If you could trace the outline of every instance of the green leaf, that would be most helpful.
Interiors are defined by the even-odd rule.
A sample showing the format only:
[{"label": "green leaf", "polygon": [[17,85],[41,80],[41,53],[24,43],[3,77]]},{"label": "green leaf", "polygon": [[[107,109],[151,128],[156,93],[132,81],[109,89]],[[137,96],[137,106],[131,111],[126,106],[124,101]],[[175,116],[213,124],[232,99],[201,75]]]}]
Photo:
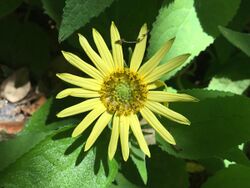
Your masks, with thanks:
[{"label": "green leaf", "polygon": [[209,89],[222,91],[236,93],[234,94],[239,94],[239,95],[243,93],[250,85],[250,79],[241,80],[237,81],[232,81],[231,79],[227,78],[220,78],[214,77],[210,82],[208,88]]},{"label": "green leaf", "polygon": [[234,147],[232,148],[228,151],[218,155],[224,159],[228,159],[227,160],[233,163],[241,164],[247,166],[249,166],[250,168],[250,162],[245,153],[237,147]]},{"label": "green leaf", "polygon": [[132,160],[136,166],[139,173],[145,185],[147,182],[148,177],[147,173],[146,162],[145,155],[141,150],[141,149],[135,146],[134,147],[131,143],[131,148],[132,152],[131,157]]},{"label": "green leaf", "polygon": [[[240,3],[240,0],[230,0],[226,1],[222,0],[209,0],[211,1],[203,0],[196,1],[192,0],[176,0],[167,7],[166,5],[161,8],[158,16],[155,23],[153,24],[153,28],[150,34],[151,34],[150,44],[148,50],[148,57],[151,57],[164,43],[166,41],[174,37],[177,37],[172,47],[167,55],[163,59],[161,63],[167,63],[169,59],[181,54],[187,53],[191,53],[191,57],[180,67],[173,71],[169,74],[165,75],[162,79],[166,80],[170,78],[175,75],[177,71],[178,71],[189,63],[191,59],[192,59],[209,46],[219,34],[217,27],[219,25],[226,25],[233,17],[237,11],[238,7]],[[221,11],[221,7],[223,7],[223,11]]]},{"label": "green leaf", "polygon": [[219,91],[204,89],[190,89],[186,90],[182,90],[180,93],[186,93],[191,95],[195,97],[200,100],[208,99],[209,98],[213,98],[229,96],[234,96],[235,94],[229,92]]},{"label": "green leaf", "polygon": [[59,0],[55,1],[47,0],[42,0],[43,6],[44,9],[46,14],[48,14],[56,23],[58,28],[61,22],[63,12],[63,8],[65,4],[65,0]]},{"label": "green leaf", "polygon": [[152,158],[151,158],[147,160],[148,176],[148,182],[147,187],[152,187],[150,188],[158,187],[183,188],[188,188],[189,186],[188,179],[188,175],[186,171],[186,166],[185,161],[174,157],[169,155],[161,150],[159,147],[155,146],[150,148],[150,150],[152,154]]},{"label": "green leaf", "polygon": [[249,182],[250,176],[250,168],[240,165],[232,165],[228,167],[230,168],[226,168],[217,172],[216,174],[208,179],[202,187],[203,188],[234,188],[238,187],[243,188],[249,188],[250,186],[250,180]]},{"label": "green leaf", "polygon": [[25,125],[25,127],[23,131],[18,134],[15,138],[7,141],[0,142],[0,149],[1,153],[0,158],[1,163],[0,164],[0,171],[7,167],[9,165],[14,162],[25,153],[27,152],[34,147],[40,142],[53,132],[53,130],[59,126],[60,127],[71,125],[75,122],[73,119],[64,119],[63,121],[51,122],[47,122],[48,120],[48,115],[49,115],[52,103],[52,100],[50,99],[36,112],[34,113],[32,117]]},{"label": "green leaf", "polygon": [[81,146],[74,146],[76,140],[72,138],[65,138],[57,140],[53,140],[51,136],[44,140],[31,150],[20,158],[13,164],[3,171],[0,177],[0,187],[30,187],[35,185],[37,187],[84,187],[88,188],[97,187],[108,187],[114,179],[118,170],[118,166],[116,161],[101,160],[105,157],[98,158],[97,153],[97,148],[84,153]]},{"label": "green leaf", "polygon": [[230,42],[234,45],[240,49],[246,54],[249,56],[250,56],[250,34],[237,32],[232,30],[225,27],[220,26],[219,28],[223,36]]},{"label": "green leaf", "polygon": [[97,16],[107,8],[115,0],[101,0],[103,1],[95,0],[66,0],[66,5],[63,10],[63,14],[62,21],[59,31],[59,41],[63,41],[64,40],[68,37],[74,32],[83,26],[90,21],[90,19]]},{"label": "green leaf", "polygon": [[163,124],[168,125],[168,129],[172,134],[176,140],[177,146],[173,147],[164,141],[161,137],[157,136],[157,141],[161,144],[163,149],[173,155],[180,157],[192,159],[205,158],[213,156],[220,153],[228,151],[231,148],[245,142],[250,139],[250,127],[247,125],[250,120],[250,111],[249,107],[250,103],[250,99],[242,96],[231,96],[227,97],[220,97],[204,99],[196,103],[180,103],[171,104],[170,108],[186,116],[191,122],[190,126],[179,125],[163,118],[162,119]]},{"label": "green leaf", "polygon": [[0,3],[0,18],[7,15],[8,14],[14,11],[22,2],[22,0],[1,0]]}]

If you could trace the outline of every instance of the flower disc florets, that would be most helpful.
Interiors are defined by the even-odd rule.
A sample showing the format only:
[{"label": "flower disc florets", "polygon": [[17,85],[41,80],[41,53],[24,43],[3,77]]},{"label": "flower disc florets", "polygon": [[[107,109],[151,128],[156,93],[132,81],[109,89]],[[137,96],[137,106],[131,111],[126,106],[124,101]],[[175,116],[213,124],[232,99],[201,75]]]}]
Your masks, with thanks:
[{"label": "flower disc florets", "polygon": [[138,112],[143,105],[147,97],[147,85],[143,83],[141,79],[138,74],[133,72],[128,69],[124,68],[126,69],[115,71],[105,78],[100,91],[101,95],[101,100],[106,107],[109,112],[115,112],[119,115],[129,115],[129,114]]}]

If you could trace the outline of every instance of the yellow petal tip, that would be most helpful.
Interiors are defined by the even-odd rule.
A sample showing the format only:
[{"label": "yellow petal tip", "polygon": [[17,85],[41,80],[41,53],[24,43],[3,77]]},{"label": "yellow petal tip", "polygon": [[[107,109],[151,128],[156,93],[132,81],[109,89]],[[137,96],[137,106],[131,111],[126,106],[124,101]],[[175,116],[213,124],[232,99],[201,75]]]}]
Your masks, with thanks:
[{"label": "yellow petal tip", "polygon": [[127,161],[129,156],[127,155],[128,156],[123,156],[123,160],[126,162]]},{"label": "yellow petal tip", "polygon": [[151,153],[149,151],[144,154],[150,158],[151,157]]},{"label": "yellow petal tip", "polygon": [[55,98],[58,99],[60,99],[65,98],[61,95],[59,94],[61,93],[58,93]]},{"label": "yellow petal tip", "polygon": [[199,102],[200,100],[198,98],[194,97],[193,98],[193,102]]},{"label": "yellow petal tip", "polygon": [[76,137],[80,134],[74,131],[73,132],[71,135],[71,137],[75,138]]},{"label": "yellow petal tip", "polygon": [[55,115],[59,118],[63,117],[62,116],[60,112]]},{"label": "yellow petal tip", "polygon": [[176,145],[176,141],[174,139],[169,142],[171,145]]},{"label": "yellow petal tip", "polygon": [[92,34],[94,35],[99,34],[97,30],[94,28],[92,28]]},{"label": "yellow petal tip", "polygon": [[86,144],[84,148],[84,152],[87,152],[85,151],[89,150],[89,146]]},{"label": "yellow petal tip", "polygon": [[110,161],[113,159],[114,155],[108,154],[108,157]]},{"label": "yellow petal tip", "polygon": [[61,74],[63,73],[58,73],[55,75],[59,78],[61,78]]},{"label": "yellow petal tip", "polygon": [[78,33],[79,40],[80,39],[85,39],[86,41],[86,39],[82,34]]}]

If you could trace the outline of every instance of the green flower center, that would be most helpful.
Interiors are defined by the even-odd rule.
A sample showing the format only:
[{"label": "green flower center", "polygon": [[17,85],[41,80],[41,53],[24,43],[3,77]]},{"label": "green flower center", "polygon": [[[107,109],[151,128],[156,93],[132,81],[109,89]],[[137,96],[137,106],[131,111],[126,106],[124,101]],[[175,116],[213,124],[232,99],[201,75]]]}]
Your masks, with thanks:
[{"label": "green flower center", "polygon": [[123,102],[128,101],[130,100],[132,96],[132,92],[133,92],[130,87],[128,83],[124,82],[126,83],[121,83],[117,84],[117,86],[115,88],[116,95],[118,100],[125,101]]},{"label": "green flower center", "polygon": [[128,69],[118,71],[114,72],[105,78],[100,92],[101,94],[101,100],[106,107],[109,112],[111,113],[115,113],[115,112],[119,115],[129,115],[129,114],[138,112],[143,105],[147,97],[147,85],[143,83],[141,79],[138,75],[137,73],[132,72]]}]

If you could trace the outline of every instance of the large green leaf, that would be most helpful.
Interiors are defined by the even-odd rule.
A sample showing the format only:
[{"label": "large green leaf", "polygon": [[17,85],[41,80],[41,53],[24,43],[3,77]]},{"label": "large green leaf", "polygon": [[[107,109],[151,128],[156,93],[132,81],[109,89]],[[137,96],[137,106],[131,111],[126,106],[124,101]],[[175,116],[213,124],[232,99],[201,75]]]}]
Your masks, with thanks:
[{"label": "large green leaf", "polygon": [[81,146],[75,147],[74,145],[76,140],[72,138],[65,138],[57,140],[53,140],[51,135],[48,138],[41,142],[34,148],[24,155],[2,172],[0,179],[0,187],[41,187],[84,187],[88,188],[99,187],[107,187],[114,179],[118,170],[118,166],[116,161],[109,161],[102,155],[99,159],[97,155],[97,150],[93,149],[88,152],[82,153],[83,149]]},{"label": "large green leaf", "polygon": [[[238,7],[240,3],[240,0],[230,0],[226,1],[222,0],[209,0],[211,1],[203,0],[196,1],[192,0],[176,0],[168,6],[163,6],[160,11],[155,23],[153,24],[153,28],[150,34],[151,34],[150,44],[148,50],[148,57],[151,57],[164,43],[166,41],[174,37],[176,37],[175,43],[168,53],[164,58],[161,63],[166,63],[169,59],[181,54],[186,53],[191,53],[191,57],[180,67],[173,71],[169,74],[164,76],[162,79],[166,80],[176,74],[176,72],[186,65],[192,59],[196,56],[214,41],[215,37],[219,35],[219,32],[217,28],[218,25],[226,25],[233,17],[237,11]],[[221,10],[223,6],[223,12]]]},{"label": "large green leaf", "polygon": [[250,56],[250,34],[237,32],[232,30],[225,27],[220,26],[219,28],[224,37],[228,39],[228,41],[232,43],[234,45],[240,49],[246,54],[249,56]]},{"label": "large green leaf", "polygon": [[22,0],[1,0],[0,3],[0,18],[10,13],[16,9],[22,2]]},{"label": "large green leaf", "polygon": [[172,154],[179,157],[194,159],[210,157],[220,153],[228,151],[231,148],[245,142],[250,139],[250,127],[247,125],[250,120],[250,111],[249,107],[250,103],[250,99],[242,96],[230,96],[226,97],[220,97],[204,99],[196,103],[180,103],[171,104],[170,108],[186,116],[191,122],[190,126],[179,125],[177,124],[162,118],[162,122],[164,123],[175,138],[177,143],[177,148],[175,148],[165,142],[161,137],[157,136],[157,140],[161,143],[163,149]]},{"label": "large green leaf", "polygon": [[240,165],[232,165],[228,167],[230,168],[226,168],[217,172],[216,174],[208,179],[202,187],[203,188],[237,188],[235,187],[244,188],[249,188],[250,186],[250,180],[249,182],[250,176],[250,168]]},{"label": "large green leaf", "polygon": [[114,0],[104,0],[100,1],[98,0],[66,0],[66,5],[63,10],[63,14],[62,21],[59,31],[59,41],[63,41],[64,40],[68,37],[75,31],[89,22],[90,19],[97,16],[102,12],[109,6],[110,6],[113,1]]},{"label": "large green leaf", "polygon": [[71,125],[76,121],[72,119],[66,119],[62,121],[52,122],[48,122],[48,118],[52,104],[53,101],[50,99],[35,113],[34,113],[32,117],[25,125],[25,127],[23,131],[18,134],[15,138],[7,141],[0,142],[0,149],[1,153],[0,158],[1,163],[0,164],[0,171],[7,167],[10,164],[14,162],[25,153],[27,152],[34,147],[40,142],[53,132],[55,128],[59,127],[63,127],[69,125]]}]

